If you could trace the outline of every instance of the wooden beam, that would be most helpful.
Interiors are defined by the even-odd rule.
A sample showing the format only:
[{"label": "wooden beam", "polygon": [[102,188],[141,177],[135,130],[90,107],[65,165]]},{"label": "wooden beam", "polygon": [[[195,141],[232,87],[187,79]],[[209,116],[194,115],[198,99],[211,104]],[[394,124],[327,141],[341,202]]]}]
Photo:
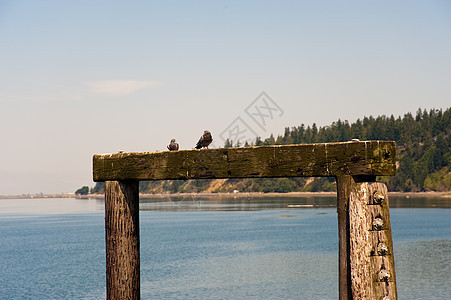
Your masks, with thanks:
[{"label": "wooden beam", "polygon": [[390,141],[364,141],[360,142],[329,143],[233,148],[224,148],[204,150],[190,150],[155,152],[140,152],[105,154],[97,154],[93,156],[93,180],[97,182],[112,180],[139,180],[188,179],[239,178],[285,177],[299,177],[322,176],[327,177],[345,175],[365,175],[369,176],[382,175],[394,175],[396,170],[395,161],[395,143]]}]

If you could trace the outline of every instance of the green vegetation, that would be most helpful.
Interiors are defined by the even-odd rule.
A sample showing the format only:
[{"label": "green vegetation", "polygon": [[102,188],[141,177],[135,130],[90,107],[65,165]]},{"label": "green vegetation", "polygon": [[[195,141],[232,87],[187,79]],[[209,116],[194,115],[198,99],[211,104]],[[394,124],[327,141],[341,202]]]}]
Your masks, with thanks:
[{"label": "green vegetation", "polygon": [[[401,117],[390,116],[366,117],[351,124],[347,121],[337,121],[328,126],[318,128],[316,124],[307,127],[303,124],[297,127],[285,128],[284,134],[276,137],[273,135],[263,140],[259,137],[252,144],[245,143],[244,146],[280,145],[308,143],[342,142],[357,138],[361,140],[392,140],[397,142],[397,161],[398,165],[396,177],[381,177],[377,179],[386,183],[390,191],[451,191],[451,173],[449,168],[451,160],[451,107],[444,111],[433,109],[429,111],[418,109],[415,115],[408,113]],[[232,192],[236,190],[244,192],[336,191],[335,178],[260,178],[255,179],[185,180],[140,182],[140,192],[146,193],[181,192]],[[243,144],[239,141],[226,140],[224,148],[239,147]],[[100,193],[104,191],[104,183],[97,183],[90,193]]]},{"label": "green vegetation", "polygon": [[74,193],[77,195],[87,195],[89,192],[89,187],[87,186],[83,186],[83,187],[79,189]]},{"label": "green vegetation", "polygon": [[90,193],[93,194],[101,194],[105,193],[105,183],[103,182],[98,182],[92,189],[91,187]]}]

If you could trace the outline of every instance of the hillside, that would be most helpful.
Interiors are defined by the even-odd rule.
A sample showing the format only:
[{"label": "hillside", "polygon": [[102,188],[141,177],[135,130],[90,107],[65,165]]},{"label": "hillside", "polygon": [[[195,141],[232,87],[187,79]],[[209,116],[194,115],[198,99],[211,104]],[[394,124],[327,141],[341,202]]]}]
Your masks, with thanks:
[{"label": "hillside", "polygon": [[[307,127],[303,124],[297,127],[285,128],[283,135],[271,136],[263,140],[258,137],[250,146],[298,144],[307,143],[339,142],[348,141],[355,138],[362,140],[392,140],[397,142],[397,161],[398,167],[396,176],[377,178],[387,184],[389,191],[413,192],[426,191],[451,191],[451,174],[449,166],[451,159],[451,107],[444,111],[433,109],[429,111],[419,109],[415,115],[408,113],[401,117],[390,116],[366,117],[353,123],[339,120],[328,126],[318,128],[315,123]],[[140,182],[140,192],[145,193],[184,192],[188,193],[211,192],[232,192],[236,190],[242,192],[256,192],[335,191],[335,178],[260,178],[258,179],[227,179],[205,180],[182,180],[146,182]],[[103,183],[98,183],[89,192],[94,193],[102,192],[104,188]],[[240,141],[233,141],[227,140],[224,147],[230,147],[241,144]]]}]

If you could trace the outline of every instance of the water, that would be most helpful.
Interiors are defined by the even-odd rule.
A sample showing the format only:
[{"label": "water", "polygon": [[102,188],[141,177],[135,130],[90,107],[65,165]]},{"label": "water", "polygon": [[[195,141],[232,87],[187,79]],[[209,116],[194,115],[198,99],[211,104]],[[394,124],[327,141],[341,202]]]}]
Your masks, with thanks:
[{"label": "water", "polygon": [[[141,294],[143,299],[338,299],[338,246],[337,219],[334,198],[225,198],[218,200],[208,200],[192,197],[166,197],[159,199],[142,199],[140,204],[141,260]],[[104,200],[72,199],[1,199],[0,204],[0,299],[105,299]],[[391,212],[398,292],[399,299],[451,299],[451,217],[449,199],[411,199],[391,198]]]}]

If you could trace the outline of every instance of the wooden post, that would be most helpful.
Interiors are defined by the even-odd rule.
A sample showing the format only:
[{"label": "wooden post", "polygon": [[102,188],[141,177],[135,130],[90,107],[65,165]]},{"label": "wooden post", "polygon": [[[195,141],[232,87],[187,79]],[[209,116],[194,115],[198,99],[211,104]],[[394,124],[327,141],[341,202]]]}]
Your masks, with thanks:
[{"label": "wooden post", "polygon": [[370,179],[363,177],[337,176],[337,191],[338,197],[337,201],[339,246],[339,300],[356,299],[368,299],[393,300],[397,299],[395,271],[387,188],[384,183],[372,182],[366,182]]},{"label": "wooden post", "polygon": [[352,176],[346,175],[336,177],[337,187],[337,203],[338,225],[339,247],[339,300],[345,300],[352,299],[349,257],[349,209],[348,211],[351,184],[353,181]]},{"label": "wooden post", "polygon": [[337,176],[337,201],[339,244],[339,300],[358,299],[368,299],[393,300],[397,298],[395,273],[387,188],[384,183],[370,182],[376,178],[364,176]]},{"label": "wooden post", "polygon": [[354,180],[351,184],[348,209],[349,219],[349,268],[350,286],[352,294],[351,299],[366,299],[395,300],[397,297],[394,262],[390,220],[387,188],[384,183],[372,182],[357,182]]},{"label": "wooden post", "polygon": [[138,181],[106,181],[105,190],[105,208],[106,248],[106,277],[107,299],[111,300],[136,299],[140,299],[140,254],[139,231],[139,194]]}]

